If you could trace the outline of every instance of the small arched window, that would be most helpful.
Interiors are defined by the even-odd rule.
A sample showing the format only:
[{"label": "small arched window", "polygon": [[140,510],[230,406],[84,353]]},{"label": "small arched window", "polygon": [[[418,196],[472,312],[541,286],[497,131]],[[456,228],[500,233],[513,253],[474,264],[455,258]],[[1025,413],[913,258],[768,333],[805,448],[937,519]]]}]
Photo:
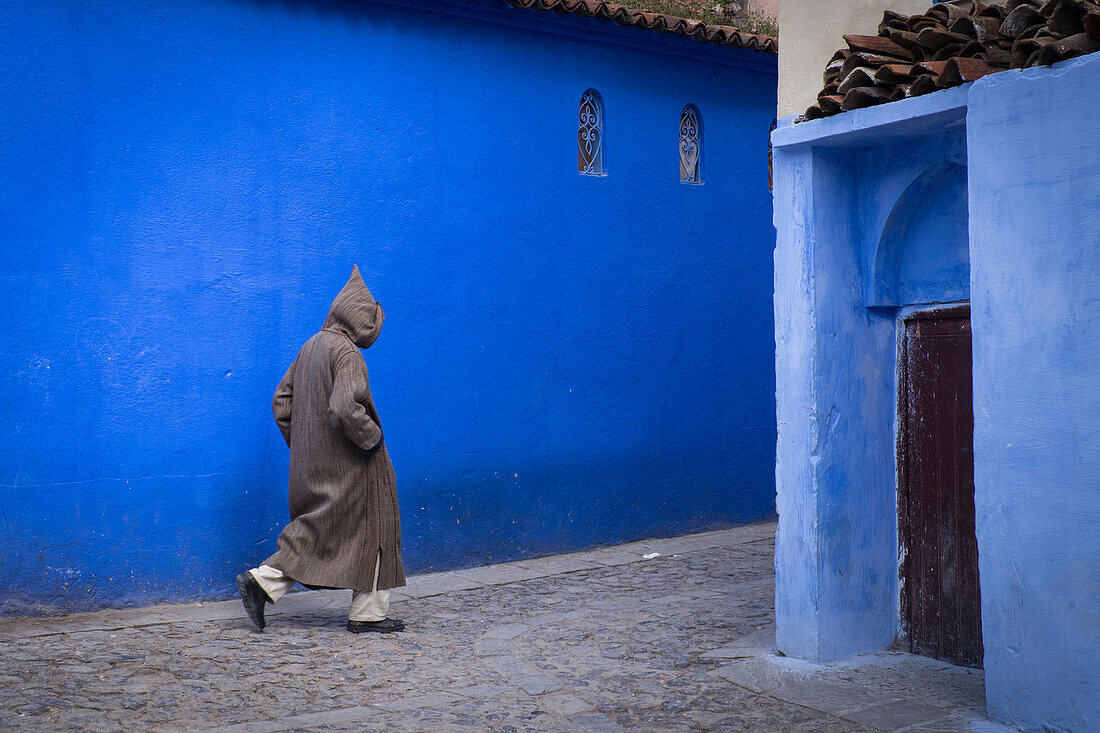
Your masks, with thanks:
[{"label": "small arched window", "polygon": [[603,104],[599,93],[592,88],[584,92],[579,107],[578,130],[578,171],[584,175],[602,176],[606,174],[603,151],[604,121]]},{"label": "small arched window", "polygon": [[697,108],[692,103],[683,108],[680,120],[679,153],[679,172],[681,182],[687,184],[703,184],[702,171],[702,140],[701,117]]}]

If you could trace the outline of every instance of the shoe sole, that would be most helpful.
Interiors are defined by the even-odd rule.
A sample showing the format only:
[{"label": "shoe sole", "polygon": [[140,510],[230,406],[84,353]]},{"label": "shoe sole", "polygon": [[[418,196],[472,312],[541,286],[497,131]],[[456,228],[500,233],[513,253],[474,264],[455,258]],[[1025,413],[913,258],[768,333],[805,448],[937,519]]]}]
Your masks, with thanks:
[{"label": "shoe sole", "polygon": [[352,633],[396,633],[405,631],[405,626],[394,628],[359,628],[357,629],[348,627],[347,630]]},{"label": "shoe sole", "polygon": [[266,624],[264,621],[258,619],[249,608],[247,601],[247,596],[248,578],[242,579],[243,574],[237,577],[237,585],[242,602],[248,616],[255,626],[261,631],[265,628]]}]

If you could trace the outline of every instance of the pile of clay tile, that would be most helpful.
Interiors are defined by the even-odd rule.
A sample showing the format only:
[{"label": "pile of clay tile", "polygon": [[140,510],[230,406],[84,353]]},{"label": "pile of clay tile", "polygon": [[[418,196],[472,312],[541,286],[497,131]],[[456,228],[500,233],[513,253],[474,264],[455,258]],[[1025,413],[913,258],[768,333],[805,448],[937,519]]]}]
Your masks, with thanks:
[{"label": "pile of clay tile", "polygon": [[620,25],[686,36],[701,42],[778,54],[778,41],[774,37],[744,32],[735,27],[709,24],[668,14],[639,11],[614,3],[597,0],[507,0],[512,7],[543,10],[613,21]]},{"label": "pile of clay tile", "polygon": [[846,111],[917,96],[969,82],[996,71],[1045,65],[1100,50],[1100,4],[1084,0],[1009,0],[1003,5],[986,5],[976,0],[957,0],[935,4],[923,15],[908,16],[886,11],[876,36],[844,35],[849,48],[838,50],[827,66],[817,104],[807,109],[803,119],[816,119]]}]

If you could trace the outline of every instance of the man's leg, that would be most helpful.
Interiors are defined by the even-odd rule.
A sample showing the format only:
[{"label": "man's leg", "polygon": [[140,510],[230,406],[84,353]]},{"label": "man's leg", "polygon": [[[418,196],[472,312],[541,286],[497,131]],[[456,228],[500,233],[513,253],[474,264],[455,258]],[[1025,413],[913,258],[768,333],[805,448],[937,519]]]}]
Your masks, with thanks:
[{"label": "man's leg", "polygon": [[386,618],[389,606],[389,590],[373,590],[369,592],[358,591],[354,592],[348,620],[357,621],[366,621],[371,622],[380,621]]},{"label": "man's leg", "polygon": [[279,569],[264,564],[237,577],[237,584],[246,612],[260,630],[265,627],[264,608],[267,601],[275,602],[289,591],[296,582],[282,573]]},{"label": "man's leg", "polygon": [[388,632],[400,631],[404,629],[404,623],[400,620],[387,618],[390,590],[377,590],[381,554],[379,550],[376,560],[373,582],[371,591],[354,591],[349,617],[348,630],[358,633],[365,631]]},{"label": "man's leg", "polygon": [[265,565],[249,570],[250,575],[254,578],[266,594],[272,603],[276,602],[288,592],[298,582],[286,576],[280,569]]}]

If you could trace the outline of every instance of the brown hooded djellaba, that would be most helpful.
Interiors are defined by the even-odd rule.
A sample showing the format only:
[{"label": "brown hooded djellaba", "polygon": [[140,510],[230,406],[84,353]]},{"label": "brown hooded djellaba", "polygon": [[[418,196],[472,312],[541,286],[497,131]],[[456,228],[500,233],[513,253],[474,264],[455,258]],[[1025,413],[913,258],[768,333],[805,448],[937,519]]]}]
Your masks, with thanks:
[{"label": "brown hooded djellaba", "polygon": [[372,591],[376,559],[379,553],[378,590],[406,585],[400,550],[400,525],[394,471],[383,440],[381,425],[369,388],[367,368],[360,348],[367,349],[379,336],[384,315],[355,266],[348,281],[334,301],[322,329],[305,343],[276,390],[272,407],[276,421],[290,449],[289,500],[291,520],[278,538],[278,551],[264,562],[307,586]]}]

